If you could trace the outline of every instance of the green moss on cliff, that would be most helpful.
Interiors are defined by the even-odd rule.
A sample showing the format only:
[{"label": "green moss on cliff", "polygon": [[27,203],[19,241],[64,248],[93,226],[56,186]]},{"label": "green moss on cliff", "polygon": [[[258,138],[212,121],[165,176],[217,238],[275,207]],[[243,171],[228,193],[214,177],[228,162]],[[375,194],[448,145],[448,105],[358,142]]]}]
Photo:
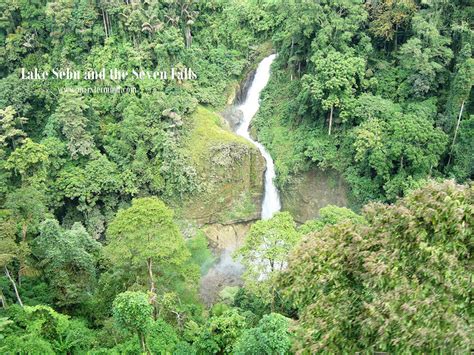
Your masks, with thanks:
[{"label": "green moss on cliff", "polygon": [[210,153],[214,147],[224,144],[230,144],[234,143],[240,145],[247,146],[251,148],[253,147],[248,141],[236,135],[226,128],[222,117],[214,112],[203,107],[199,106],[196,111],[192,116],[191,123],[191,131],[186,140],[185,148],[199,172],[205,172],[209,166],[210,160]]},{"label": "green moss on cliff", "polygon": [[263,175],[265,164],[256,147],[246,140],[232,133],[226,126],[222,117],[214,112],[199,106],[189,121],[189,131],[184,148],[199,175],[199,179],[202,187],[201,191],[183,203],[181,211],[182,217],[194,220],[200,224],[211,223],[228,223],[236,221],[244,221],[258,218],[263,189]]}]

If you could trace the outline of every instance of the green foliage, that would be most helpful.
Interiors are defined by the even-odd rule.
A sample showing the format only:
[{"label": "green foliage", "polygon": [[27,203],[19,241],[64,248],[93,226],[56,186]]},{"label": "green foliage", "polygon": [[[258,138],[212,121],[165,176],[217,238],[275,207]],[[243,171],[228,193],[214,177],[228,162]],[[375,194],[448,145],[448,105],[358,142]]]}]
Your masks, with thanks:
[{"label": "green foliage", "polygon": [[347,219],[306,237],[292,255],[288,269],[280,280],[286,295],[299,310],[299,326],[297,348],[316,352],[322,349],[334,351],[359,351],[363,350],[397,352],[429,351],[436,348],[442,351],[466,351],[471,348],[474,341],[469,320],[471,316],[469,301],[472,245],[473,191],[472,186],[455,185],[451,180],[442,184],[432,183],[390,206],[377,203],[368,205],[362,213],[368,224],[361,224]]},{"label": "green foliage", "polygon": [[184,239],[173,220],[173,212],[163,202],[156,198],[149,197],[147,198],[133,199],[131,208],[120,210],[115,218],[110,224],[107,232],[108,244],[105,248],[106,254],[116,268],[127,264],[146,267],[147,260],[153,261],[157,268],[168,267],[174,267],[179,268],[189,257],[189,252],[186,248]]},{"label": "green foliage", "polygon": [[173,219],[173,211],[156,197],[133,199],[131,207],[119,211],[114,219],[109,225],[107,232],[107,244],[103,250],[109,264],[109,272],[103,275],[104,287],[114,295],[121,289],[116,286],[117,281],[125,288],[131,287],[150,290],[152,303],[155,309],[155,314],[160,314],[165,320],[179,322],[185,314],[189,314],[196,310],[194,306],[197,280],[199,276],[199,266],[190,260],[191,254],[187,247],[184,239]]},{"label": "green foliage", "polygon": [[[281,23],[274,30],[273,41],[279,55],[256,121],[257,135],[274,156],[280,188],[286,188],[295,175],[310,168],[336,169],[347,179],[356,204],[361,205],[371,200],[393,200],[418,186],[429,176],[449,175],[447,167],[452,162],[453,152],[446,158],[447,134],[452,136],[462,102],[467,104],[463,119],[467,121],[472,83],[470,59],[472,55],[472,32],[465,26],[469,22],[465,15],[473,9],[465,10],[457,3],[424,2],[420,5],[412,1],[387,1],[369,2],[364,5],[345,2],[322,2],[315,5],[277,2],[271,8]],[[459,158],[459,167],[450,171],[461,179],[471,176],[468,160],[463,153]],[[370,151],[374,165],[366,164],[359,154]],[[325,137],[328,123],[333,126],[331,137]],[[371,48],[369,36],[376,47]]]},{"label": "green foliage", "polygon": [[0,346],[2,353],[39,353],[50,354],[74,352],[82,352],[92,347],[94,343],[94,339],[93,332],[86,327],[84,323],[76,319],[72,319],[68,316],[58,313],[48,306],[41,305],[32,307],[26,306],[23,308],[13,306],[8,309],[7,315],[11,322],[4,330],[5,338]]},{"label": "green foliage", "polygon": [[453,163],[452,172],[461,182],[473,176],[474,172],[474,157],[471,153],[474,148],[474,115],[471,115],[470,118],[461,122],[459,130],[459,137],[453,148]]},{"label": "green foliage", "polygon": [[[248,289],[240,287],[234,298],[234,302],[233,306],[237,307],[242,310],[254,314],[257,321],[261,319],[264,314],[270,313],[270,307],[266,301],[266,300],[249,291]],[[256,322],[251,324],[256,326]]]},{"label": "green foliage", "polygon": [[34,186],[26,186],[15,190],[7,195],[4,206],[6,209],[10,210],[12,219],[17,225],[22,240],[27,241],[28,233],[35,234],[40,223],[46,215],[47,211],[44,194],[39,191]]},{"label": "green foliage", "polygon": [[206,274],[209,269],[215,261],[215,257],[214,257],[209,249],[209,243],[205,234],[200,230],[195,236],[191,238],[186,240],[186,244],[189,251],[191,255],[189,261],[199,266],[202,275]]},{"label": "green foliage", "polygon": [[330,118],[332,121],[333,109],[344,109],[347,102],[351,100],[358,87],[357,83],[361,81],[365,73],[365,61],[363,58],[355,57],[335,51],[330,51],[326,56],[322,56],[320,52],[316,52],[311,59],[314,65],[314,75],[306,74],[302,79],[303,89],[301,93],[303,97],[309,94],[314,102],[313,106],[320,107],[326,112],[331,111]]},{"label": "green foliage", "polygon": [[38,266],[42,269],[45,277],[48,281],[54,295],[56,304],[61,307],[77,305],[87,302],[90,298],[95,285],[96,277],[96,267],[101,246],[101,244],[94,240],[80,223],[75,223],[70,230],[66,230],[62,229],[56,220],[48,219],[40,225],[40,234],[35,240],[34,254],[38,258],[39,262]]},{"label": "green foliage", "polygon": [[[472,272],[472,187],[429,183],[428,179],[450,177],[462,182],[473,179],[472,57],[473,39],[473,6],[465,1],[374,1],[192,0],[154,1],[19,0],[0,2],[0,251],[0,331],[0,353],[50,354],[231,353],[286,354],[294,340],[300,352],[467,352],[473,348],[469,276]],[[200,277],[214,261],[202,232],[185,241],[167,204],[199,224],[245,220],[257,214],[263,161],[255,148],[230,132],[218,113],[236,97],[243,77],[269,52],[278,52],[269,84],[261,98],[262,107],[253,124],[254,133],[274,156],[279,188],[284,189],[303,171],[326,168],[345,177],[357,206],[372,200],[389,201],[394,205],[370,204],[361,215],[330,205],[320,210],[320,218],[298,228],[287,213],[255,223],[238,255],[246,267],[245,288],[225,288],[220,295],[223,301],[206,313],[197,295]],[[131,76],[122,81],[23,80],[18,69],[49,71],[61,68],[85,71],[92,69],[165,70],[190,67],[199,76],[194,80],[136,80]],[[121,85],[137,92],[123,95],[79,94],[65,91]],[[290,321],[274,310],[298,320],[290,329]],[[58,313],[45,304],[53,305],[73,317]],[[290,263],[287,256],[296,248]]]},{"label": "green foliage", "polygon": [[370,2],[368,5],[370,16],[370,30],[375,36],[384,40],[385,41],[394,41],[396,47],[400,30],[401,29],[405,29],[409,23],[416,10],[416,3],[412,0],[406,1],[390,1]]},{"label": "green foliage", "polygon": [[270,219],[258,221],[252,225],[250,230],[245,239],[243,246],[235,252],[235,256],[240,260],[245,267],[245,271],[243,276],[246,283],[246,287],[264,298],[269,298],[273,306],[275,299],[275,278],[285,267],[289,252],[293,249],[300,238],[300,234],[297,232],[295,223],[289,212],[279,212]]},{"label": "green foliage", "polygon": [[210,353],[210,354],[221,353],[227,354],[230,353],[234,353],[234,346],[236,341],[241,335],[246,326],[246,321],[244,317],[238,313],[237,309],[233,308],[219,315],[210,317],[208,322],[197,339],[194,344],[199,352]]},{"label": "green foliage", "polygon": [[5,168],[13,171],[21,177],[21,181],[23,185],[41,186],[44,182],[46,178],[46,170],[48,162],[48,153],[45,147],[41,144],[33,142],[30,138],[26,138],[23,142],[21,146],[17,147],[10,155],[6,161]]},{"label": "green foliage", "polygon": [[383,121],[373,116],[359,125],[354,131],[355,139],[353,144],[356,164],[359,164],[361,169],[369,169],[374,172],[376,177],[375,181],[382,185],[386,198],[392,200],[412,188],[417,179],[424,178],[438,163],[447,143],[446,135],[439,129],[433,127],[432,119],[421,110],[430,106],[421,106],[417,107],[410,107],[404,115],[396,114],[387,121]]},{"label": "green foliage", "polygon": [[441,35],[434,21],[430,21],[420,15],[416,15],[413,19],[413,29],[415,36],[407,41],[400,49],[399,57],[400,63],[400,68],[402,72],[402,77],[406,78],[401,85],[406,85],[408,89],[408,95],[414,95],[417,97],[423,97],[429,92],[437,89],[439,84],[444,80],[443,75],[446,75],[446,67],[453,55],[452,51],[449,47],[450,39]]},{"label": "green foliage", "polygon": [[59,125],[67,141],[67,146],[72,159],[77,159],[78,155],[87,156],[92,152],[94,148],[93,138],[87,129],[88,120],[84,113],[88,108],[81,97],[77,94],[73,93],[61,94],[56,112],[51,116],[51,120]]},{"label": "green foliage", "polygon": [[315,232],[322,230],[325,226],[330,225],[334,225],[346,220],[349,220],[356,224],[357,223],[364,223],[365,219],[348,208],[329,205],[325,207],[320,209],[319,214],[319,218],[315,220],[308,221],[297,230],[302,235],[306,235],[310,233]]},{"label": "green foliage", "polygon": [[4,109],[0,111],[0,125],[1,129],[0,138],[0,144],[4,150],[4,148],[9,146],[14,149],[17,145],[26,135],[21,129],[15,126],[26,124],[27,119],[23,117],[15,118],[16,112],[12,106],[9,106]]},{"label": "green foliage", "polygon": [[272,313],[263,317],[258,324],[257,327],[246,330],[237,341],[235,348],[235,354],[286,354],[290,353],[291,343],[291,335],[289,331],[290,319],[287,318],[277,313]]},{"label": "green foliage", "polygon": [[143,352],[146,348],[145,336],[151,326],[152,318],[151,319],[153,309],[146,294],[142,292],[137,292],[127,291],[120,294],[115,298],[113,305],[113,312],[114,318],[119,325],[132,332],[138,335]]}]

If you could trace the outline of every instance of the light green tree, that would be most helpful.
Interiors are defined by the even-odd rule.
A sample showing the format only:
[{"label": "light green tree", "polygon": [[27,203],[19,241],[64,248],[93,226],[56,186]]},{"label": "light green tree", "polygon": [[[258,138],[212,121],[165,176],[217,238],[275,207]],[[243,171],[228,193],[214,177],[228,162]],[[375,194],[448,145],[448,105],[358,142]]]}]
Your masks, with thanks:
[{"label": "light green tree", "polygon": [[447,71],[446,69],[454,53],[449,46],[450,42],[450,38],[441,34],[434,21],[429,21],[417,14],[413,19],[413,27],[415,35],[400,47],[400,51],[398,55],[403,82],[402,86],[407,86],[406,96],[414,95],[421,98],[425,97],[431,92],[435,91],[443,81]]},{"label": "light green tree", "polygon": [[15,117],[16,113],[15,109],[11,106],[9,106],[4,109],[0,109],[0,149],[10,146],[14,150],[20,141],[26,137],[26,133],[20,128],[29,120],[23,117]]},{"label": "light green tree", "polygon": [[256,327],[244,331],[244,332],[238,339],[234,348],[234,353],[238,355],[259,354],[265,354],[269,355],[278,354],[286,354],[290,353],[292,342],[292,337],[290,331],[290,319],[278,313],[271,313],[263,316]]},{"label": "light green tree", "polygon": [[22,184],[26,186],[27,185],[39,187],[43,184],[47,176],[48,154],[45,146],[39,143],[36,143],[27,137],[10,155],[7,160],[5,166],[6,169],[16,172],[21,178]]},{"label": "light green tree", "polygon": [[47,212],[46,202],[44,194],[39,191],[34,187],[30,186],[26,186],[17,189],[13,191],[6,196],[5,207],[11,211],[13,218],[19,227],[20,231],[21,240],[26,241],[29,232],[35,233],[39,224],[42,220]]},{"label": "light green tree", "polygon": [[235,256],[245,267],[244,278],[246,286],[255,293],[270,301],[273,307],[276,295],[275,278],[286,267],[288,254],[294,247],[300,239],[300,235],[296,229],[296,225],[291,215],[287,212],[279,212],[270,219],[258,221],[253,225],[245,239],[243,246],[235,252]]},{"label": "light green tree", "polygon": [[370,30],[375,36],[381,38],[386,41],[393,41],[395,50],[397,49],[398,39],[398,33],[400,29],[410,23],[411,18],[416,11],[417,10],[415,1],[411,0],[384,0],[380,1],[368,1],[367,4],[370,16]]},{"label": "light green tree", "polygon": [[94,341],[94,332],[86,327],[83,321],[76,319],[72,319],[68,316],[57,312],[48,306],[42,305],[35,306],[26,306],[19,310],[17,306],[9,307],[5,314],[10,318],[11,322],[3,331],[5,337],[0,344],[0,351],[3,353],[27,353],[31,354],[36,353],[46,354],[71,353],[83,353],[92,348]]},{"label": "light green tree", "polygon": [[[155,297],[157,276],[162,275],[165,269],[174,268],[178,274],[190,256],[183,237],[173,219],[173,211],[156,197],[133,199],[131,207],[119,211],[114,219],[110,224],[107,231],[107,245],[105,249],[106,256],[111,260],[114,268],[129,267],[144,271],[147,276],[149,290]],[[156,308],[156,299],[152,298],[152,301]]]},{"label": "light green tree", "polygon": [[306,223],[297,229],[301,235],[305,235],[309,233],[322,230],[325,226],[329,225],[333,225],[345,220],[351,220],[355,222],[364,223],[364,218],[356,213],[350,209],[345,207],[340,207],[332,205],[327,205],[329,206],[324,207],[319,210],[319,218],[305,222]]},{"label": "light green tree", "polygon": [[152,323],[152,316],[153,308],[149,301],[148,296],[142,292],[137,292],[127,291],[117,295],[113,303],[113,314],[114,318],[119,325],[133,333],[137,334],[140,344],[142,352],[147,352],[146,336]]},{"label": "light green tree", "polygon": [[215,314],[209,318],[208,322],[203,328],[199,330],[199,334],[195,342],[195,346],[203,353],[212,353],[233,354],[236,341],[241,335],[247,325],[245,317],[239,313],[237,308],[231,308],[219,314]]}]

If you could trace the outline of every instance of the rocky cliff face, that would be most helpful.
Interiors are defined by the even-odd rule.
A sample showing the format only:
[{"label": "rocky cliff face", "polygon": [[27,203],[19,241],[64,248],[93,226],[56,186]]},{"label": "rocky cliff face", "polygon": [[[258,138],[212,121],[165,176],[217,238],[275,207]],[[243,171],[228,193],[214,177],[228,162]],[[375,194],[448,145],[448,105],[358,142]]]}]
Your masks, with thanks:
[{"label": "rocky cliff face", "polygon": [[243,241],[251,226],[252,222],[243,222],[239,223],[236,223],[224,225],[222,224],[214,224],[206,226],[202,229],[208,238],[212,247],[219,250],[235,250],[243,245]]},{"label": "rocky cliff face", "polygon": [[184,202],[181,211],[181,217],[193,221],[199,226],[217,223],[225,225],[255,220],[260,218],[260,208],[263,195],[263,176],[265,168],[265,162],[256,148],[245,140],[231,132],[221,116],[200,106],[192,118],[189,137],[186,145],[186,149],[198,173],[202,190]]},{"label": "rocky cliff face", "polygon": [[323,171],[319,169],[314,169],[295,176],[292,182],[281,191],[282,209],[291,213],[297,222],[302,223],[315,218],[319,217],[319,209],[330,204],[342,207],[348,206],[348,188],[342,177],[336,171]]}]

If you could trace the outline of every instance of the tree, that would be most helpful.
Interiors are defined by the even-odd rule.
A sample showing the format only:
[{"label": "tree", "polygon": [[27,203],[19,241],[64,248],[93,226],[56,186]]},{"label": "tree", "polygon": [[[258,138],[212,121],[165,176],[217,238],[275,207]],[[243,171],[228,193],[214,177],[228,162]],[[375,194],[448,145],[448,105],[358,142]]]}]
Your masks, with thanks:
[{"label": "tree", "polygon": [[101,244],[93,239],[86,231],[84,227],[79,223],[74,223],[70,230],[65,230],[59,226],[57,220],[51,219],[47,219],[40,225],[40,235],[34,240],[34,254],[39,260],[38,266],[41,268],[53,291],[56,302],[59,306],[64,307],[85,303],[90,297],[94,289],[96,274],[96,267]]},{"label": "tree", "polygon": [[34,142],[28,138],[22,141],[22,145],[17,147],[10,155],[7,160],[5,166],[6,169],[14,171],[20,175],[22,183],[24,186],[28,185],[38,187],[45,182],[47,173],[48,157],[48,153],[44,145]]},{"label": "tree", "polygon": [[[11,271],[12,268],[18,267],[18,275],[19,275],[27,257],[29,256],[30,252],[28,244],[24,241],[17,242],[15,224],[9,212],[10,211],[0,210],[0,267],[2,267],[5,275],[11,284],[13,288],[17,302],[21,306],[23,306],[23,302],[19,291],[15,275]],[[5,307],[5,300],[2,294],[2,306]],[[17,280],[19,281],[20,277],[18,276]]]},{"label": "tree", "polygon": [[349,209],[344,207],[340,207],[332,205],[327,205],[329,206],[324,207],[319,210],[319,216],[317,219],[308,221],[298,229],[299,233],[303,235],[322,230],[325,226],[330,225],[334,225],[345,220],[350,220],[356,223],[364,223],[364,218],[356,213]]},{"label": "tree", "polygon": [[273,216],[270,220],[261,220],[254,223],[245,239],[243,246],[235,252],[235,257],[236,255],[245,267],[244,279],[247,287],[264,298],[270,298],[272,306],[274,305],[276,289],[274,283],[275,276],[286,267],[288,254],[293,248],[299,240],[300,236],[296,229],[295,223],[289,212],[279,212]]},{"label": "tree", "polygon": [[352,151],[354,158],[353,168],[359,169],[362,175],[370,175],[378,187],[384,192],[380,194],[390,200],[402,195],[417,185],[417,181],[426,178],[437,166],[446,147],[447,137],[440,129],[434,127],[434,109],[431,101],[409,106],[403,114],[395,106],[388,110],[391,114],[390,116],[367,110],[365,121],[353,130],[354,137]]},{"label": "tree", "polygon": [[176,8],[175,10],[181,22],[181,26],[183,30],[185,43],[186,44],[186,48],[190,48],[192,43],[192,37],[191,28],[199,14],[199,13],[196,9],[198,1],[194,0],[175,0],[174,3]]},{"label": "tree", "polygon": [[[5,273],[12,283],[19,302],[21,304],[17,289],[9,269],[15,270],[17,280],[20,286],[22,281],[22,276],[34,270],[28,262],[28,258],[31,254],[27,238],[29,233],[35,235],[39,224],[47,212],[43,194],[33,187],[22,187],[8,194],[4,206],[7,210],[8,216],[3,222],[14,227],[13,234],[9,233],[5,229],[4,241],[8,243],[10,252],[7,253],[8,257],[4,262]],[[17,241],[17,233],[18,229],[20,238]],[[15,260],[17,264],[9,264]]]},{"label": "tree", "polygon": [[[468,58],[457,67],[459,67],[451,83],[446,110],[446,119],[443,123],[445,130],[450,132],[454,131],[452,141],[451,148],[447,165],[449,168],[450,162],[451,162],[456,144],[456,139],[460,128],[466,102],[469,102],[469,96],[471,92],[474,81],[474,58]],[[469,135],[469,132],[459,132],[459,134],[465,134]],[[466,46],[469,51],[470,53],[470,46]],[[458,172],[464,175],[461,171]]]},{"label": "tree", "polygon": [[86,156],[90,154],[94,149],[94,144],[93,137],[87,129],[88,119],[85,114],[85,111],[89,109],[89,108],[81,96],[75,93],[65,93],[60,96],[59,100],[59,104],[52,118],[62,127],[62,131],[68,143],[68,148],[73,159],[76,159],[79,155]]},{"label": "tree", "polygon": [[460,123],[459,134],[459,138],[453,148],[453,163],[451,170],[456,178],[460,181],[465,181],[466,179],[473,178],[474,174],[474,157],[471,153],[474,149],[474,115],[471,115],[469,119],[465,119]]},{"label": "tree", "polygon": [[48,306],[42,305],[36,306],[26,306],[20,309],[16,306],[9,307],[6,313],[12,323],[2,332],[5,336],[0,345],[0,351],[3,353],[13,352],[14,353],[37,353],[46,354],[69,353],[82,353],[92,348],[95,339],[93,331],[87,328],[83,321],[72,319],[68,316],[57,312]]},{"label": "tree", "polygon": [[[357,53],[362,57],[371,49],[370,40],[365,33],[367,13],[362,5],[349,1],[337,1],[323,0],[316,2],[296,2],[278,1],[268,10],[277,13],[274,20],[276,23],[273,38],[277,52],[285,63],[300,76],[307,67],[311,73],[311,65],[307,60],[317,53],[317,57],[324,58],[330,52],[335,51],[342,54],[353,55]],[[293,78],[293,72],[290,77]]]},{"label": "tree", "polygon": [[299,316],[296,348],[312,352],[325,351],[360,351],[367,350],[392,352],[423,352],[435,349],[448,352],[465,352],[473,346],[470,304],[473,266],[471,261],[474,217],[473,209],[474,195],[473,186],[457,185],[451,180],[440,184],[432,182],[391,205],[376,203],[365,206],[362,216],[367,220],[366,225],[346,220],[305,237],[291,256],[287,270],[282,274],[280,286],[284,288],[283,294],[297,307]]},{"label": "tree", "polygon": [[152,323],[152,313],[153,309],[146,294],[142,292],[137,292],[127,291],[116,296],[113,305],[113,314],[114,318],[119,325],[137,335],[140,343],[141,349],[143,352],[147,352],[146,335]]},{"label": "tree", "polygon": [[225,311],[221,314],[216,314],[210,317],[204,329],[200,329],[198,338],[196,339],[195,344],[199,351],[205,353],[212,353],[233,354],[236,340],[240,337],[243,331],[247,325],[245,317],[240,314],[236,308],[232,308]]},{"label": "tree", "polygon": [[371,32],[375,34],[374,35],[387,41],[393,40],[394,44],[394,49],[397,50],[398,38],[398,33],[400,28],[408,24],[416,10],[416,3],[412,0],[372,0],[365,2],[371,16],[370,27]]},{"label": "tree", "polygon": [[334,109],[343,109],[345,104],[354,96],[354,92],[358,88],[358,84],[363,78],[365,71],[365,59],[335,51],[331,51],[325,57],[318,52],[310,58],[314,64],[314,73],[305,75],[302,79],[303,85],[303,90],[309,92],[315,105],[322,106],[323,111],[328,112],[328,135],[331,135],[334,113]]},{"label": "tree", "polygon": [[[105,252],[116,268],[125,264],[140,269],[145,268],[148,278],[149,291],[153,294],[157,293],[156,284],[156,274],[163,274],[164,269],[171,267],[179,271],[190,256],[183,237],[173,219],[173,211],[166,206],[161,200],[153,197],[134,199],[131,207],[119,211],[107,230],[108,244],[105,248]],[[156,299],[152,298],[153,303],[156,307]]]},{"label": "tree", "polygon": [[413,26],[416,35],[408,40],[401,48],[398,56],[399,60],[403,83],[407,88],[406,96],[414,95],[421,98],[426,97],[428,93],[435,91],[444,80],[447,74],[447,67],[453,55],[453,51],[449,48],[450,40],[448,37],[442,35],[434,23],[429,21],[418,15],[413,18]]},{"label": "tree", "polygon": [[45,12],[47,16],[50,20],[52,25],[53,30],[51,32],[51,36],[57,40],[63,36],[65,32],[67,25],[70,20],[74,10],[74,0],[56,0],[48,3],[46,7]]},{"label": "tree", "polygon": [[283,316],[277,313],[269,313],[271,314],[264,315],[256,327],[244,331],[237,341],[234,349],[234,353],[239,355],[244,354],[286,354],[290,353],[292,342],[291,334],[289,329],[290,325],[290,319]]},{"label": "tree", "polygon": [[44,194],[40,192],[35,188],[31,186],[26,186],[15,190],[7,195],[4,207],[11,211],[14,221],[19,225],[20,229],[21,241],[26,242],[27,240],[28,232],[35,233],[39,224],[42,220],[47,212],[46,202]]},{"label": "tree", "polygon": [[9,106],[4,109],[0,109],[0,145],[2,148],[10,146],[14,150],[18,144],[26,137],[26,133],[20,128],[17,128],[17,126],[21,126],[27,122],[27,119],[23,117],[15,118],[16,112],[12,106]]},{"label": "tree", "polygon": [[77,199],[79,204],[77,208],[85,213],[92,213],[92,208],[106,196],[121,192],[121,177],[118,171],[117,164],[109,160],[106,156],[101,154],[94,159],[89,160],[84,167],[67,165],[65,168],[60,170],[54,185],[60,195],[68,198],[72,200]]}]

